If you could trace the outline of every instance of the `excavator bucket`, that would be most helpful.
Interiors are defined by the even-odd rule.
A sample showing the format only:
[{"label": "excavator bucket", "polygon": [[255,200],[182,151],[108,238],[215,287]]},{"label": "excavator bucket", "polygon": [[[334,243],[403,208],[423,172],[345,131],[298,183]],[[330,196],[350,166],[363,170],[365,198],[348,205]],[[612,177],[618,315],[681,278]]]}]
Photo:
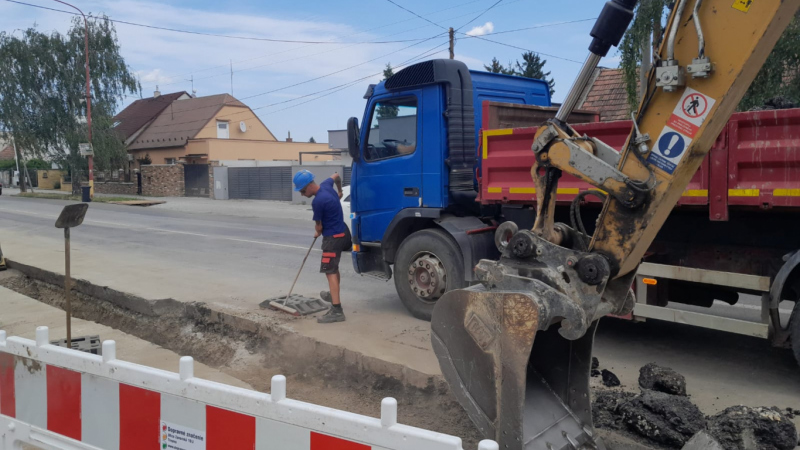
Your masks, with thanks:
[{"label": "excavator bucket", "polygon": [[500,443],[500,448],[514,450],[544,450],[604,448],[601,442],[593,438],[589,384],[592,344],[597,322],[592,324],[583,336],[575,340],[567,340],[558,333],[561,322],[549,323],[547,307],[547,292],[523,291],[491,291],[480,284],[469,288],[449,292],[437,301],[432,318],[432,344],[444,376],[456,398],[482,433]]}]

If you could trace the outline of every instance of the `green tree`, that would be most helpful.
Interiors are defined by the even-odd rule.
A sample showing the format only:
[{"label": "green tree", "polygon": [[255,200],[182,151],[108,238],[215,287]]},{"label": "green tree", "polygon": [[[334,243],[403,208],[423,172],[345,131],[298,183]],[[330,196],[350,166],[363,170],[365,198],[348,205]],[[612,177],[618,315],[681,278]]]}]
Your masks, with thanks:
[{"label": "green tree", "polygon": [[[797,69],[800,65],[800,12],[798,12],[779,40],[738,106],[738,110],[747,110],[764,104],[766,100],[780,96],[785,97],[794,102],[800,102],[800,76]],[[654,29],[658,33],[668,13],[668,6],[672,0],[644,0],[636,7],[634,20],[624,36],[619,48],[621,63],[630,107],[633,111],[638,105],[637,81],[642,61],[642,48],[649,40]]]},{"label": "green tree", "polygon": [[497,73],[504,74],[513,75],[513,66],[509,62],[509,68],[504,67],[497,59],[498,58],[493,58],[490,65],[484,65],[484,69],[492,73]]},{"label": "green tree", "polygon": [[516,61],[513,74],[518,76],[537,79],[547,82],[551,96],[554,94],[555,80],[550,76],[552,72],[544,72],[544,65],[546,64],[546,60],[541,59],[539,55],[529,51],[523,53],[522,56],[523,62]]},{"label": "green tree", "polygon": [[[399,111],[397,106],[382,104],[377,109],[378,118],[392,118],[398,116]],[[383,71],[384,80],[388,80],[394,73],[393,69],[390,63],[387,63],[385,68]]]},{"label": "green tree", "polygon": [[[85,168],[85,158],[78,156],[78,144],[88,141],[86,120],[85,87],[84,24],[82,18],[76,17],[67,33],[44,33],[33,27],[16,34],[0,32],[0,65],[3,69],[3,75],[0,79],[0,127],[9,133],[20,149],[36,157],[47,159],[79,170]],[[121,55],[115,28],[106,16],[92,18],[89,22],[89,42],[92,107],[92,134],[96,168],[102,170],[120,167],[126,156],[123,141],[113,129],[112,117],[125,93],[135,94],[142,89]]]},{"label": "green tree", "polygon": [[314,140],[313,136],[309,139],[309,143],[316,143],[315,138]]}]

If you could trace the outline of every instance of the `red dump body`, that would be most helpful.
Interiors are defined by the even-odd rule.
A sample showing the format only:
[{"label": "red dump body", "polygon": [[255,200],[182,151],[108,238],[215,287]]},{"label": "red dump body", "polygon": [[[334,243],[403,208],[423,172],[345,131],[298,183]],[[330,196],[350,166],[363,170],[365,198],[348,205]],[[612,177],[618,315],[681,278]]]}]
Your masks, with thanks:
[{"label": "red dump body", "polygon": [[[800,109],[779,110],[735,113],[731,118],[677,205],[707,208],[711,221],[727,221],[730,208],[788,209],[800,207]],[[483,203],[506,203],[529,204],[535,202],[535,191],[530,172],[534,159],[531,147],[536,129],[524,120],[498,121],[497,116],[514,109],[518,118],[525,107],[484,101],[483,123],[479,153],[481,168],[479,172],[479,200]],[[571,123],[578,132],[599,139],[618,150],[622,148],[631,130],[632,121]],[[565,174],[559,181],[557,195],[558,202],[570,202],[577,193],[592,187],[571,176]],[[597,117],[586,114],[578,119],[590,122]]]}]

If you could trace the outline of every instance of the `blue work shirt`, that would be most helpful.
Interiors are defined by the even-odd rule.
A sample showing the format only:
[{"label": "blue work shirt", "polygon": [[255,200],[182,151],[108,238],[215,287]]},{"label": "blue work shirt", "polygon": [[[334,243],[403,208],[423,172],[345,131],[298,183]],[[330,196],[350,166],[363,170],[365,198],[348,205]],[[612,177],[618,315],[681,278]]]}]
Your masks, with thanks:
[{"label": "blue work shirt", "polygon": [[331,236],[345,232],[346,225],[343,219],[343,213],[338,194],[334,187],[334,181],[331,177],[320,183],[319,189],[312,202],[313,220],[321,222],[323,229],[322,236]]}]

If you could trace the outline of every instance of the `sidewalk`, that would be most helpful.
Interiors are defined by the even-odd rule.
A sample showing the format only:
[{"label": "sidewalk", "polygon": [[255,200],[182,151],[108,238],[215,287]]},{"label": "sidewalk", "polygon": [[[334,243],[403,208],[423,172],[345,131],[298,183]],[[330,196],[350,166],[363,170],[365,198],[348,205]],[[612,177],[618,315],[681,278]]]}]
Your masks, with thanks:
[{"label": "sidewalk", "polygon": [[[165,201],[166,203],[152,206],[148,208],[194,214],[254,218],[269,218],[280,217],[290,219],[311,220],[312,214],[310,203],[306,205],[299,205],[278,201],[256,200],[216,200],[208,198],[192,197],[151,197],[136,195],[126,196],[143,200]],[[42,190],[34,188],[35,193],[40,193],[70,195],[70,192],[58,190]],[[4,187],[2,195],[14,196],[21,192],[18,188]],[[116,194],[98,194],[94,196],[115,197],[121,197]]]},{"label": "sidewalk", "polygon": [[[8,337],[15,336],[34,340],[36,326],[48,326],[51,340],[62,339],[66,337],[65,312],[0,286],[0,311],[4,311],[0,319],[0,329],[6,331]],[[99,335],[101,340],[115,340],[118,359],[172,372],[178,372],[178,368],[180,355],[123,332],[94,322],[72,318],[72,336]],[[194,371],[196,377],[252,390],[250,385],[195,360]],[[14,271],[0,272],[0,279],[15,276]]]}]

